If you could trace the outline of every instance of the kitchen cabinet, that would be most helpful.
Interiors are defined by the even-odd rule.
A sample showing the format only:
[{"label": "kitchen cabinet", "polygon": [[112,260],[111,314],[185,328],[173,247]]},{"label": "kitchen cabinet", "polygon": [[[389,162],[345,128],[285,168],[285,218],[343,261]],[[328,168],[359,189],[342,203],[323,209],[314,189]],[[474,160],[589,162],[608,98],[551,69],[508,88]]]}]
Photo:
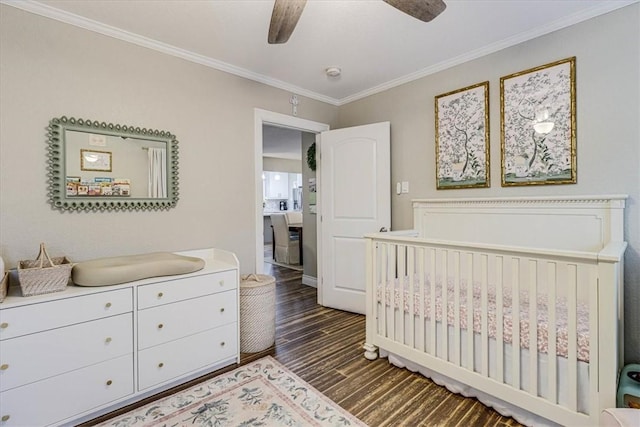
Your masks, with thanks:
[{"label": "kitchen cabinet", "polygon": [[285,200],[289,198],[289,174],[286,172],[280,172],[264,171],[265,179],[265,199],[281,199]]}]

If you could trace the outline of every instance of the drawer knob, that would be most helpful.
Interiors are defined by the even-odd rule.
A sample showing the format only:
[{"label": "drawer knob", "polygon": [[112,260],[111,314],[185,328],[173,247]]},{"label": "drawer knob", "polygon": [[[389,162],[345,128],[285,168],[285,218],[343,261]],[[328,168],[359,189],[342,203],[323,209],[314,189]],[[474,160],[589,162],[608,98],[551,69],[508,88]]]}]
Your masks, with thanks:
[{"label": "drawer knob", "polygon": [[5,329],[10,325],[6,322],[4,322],[0,324],[0,327],[1,329]]},{"label": "drawer knob", "polygon": [[158,365],[159,368],[162,368],[164,365],[163,361],[162,363],[161,361]]},{"label": "drawer knob", "polygon": [[219,282],[220,286],[224,286],[224,280],[220,280]]},{"label": "drawer knob", "polygon": [[158,324],[158,329],[162,329],[164,326],[162,323],[160,324]]},{"label": "drawer knob", "polygon": [[219,310],[221,311],[219,312],[224,313],[225,310],[224,307]]},{"label": "drawer knob", "polygon": [[164,294],[162,293],[164,292],[159,292],[158,294],[158,298],[162,298]]},{"label": "drawer knob", "polygon": [[8,421],[10,419],[10,415],[4,415],[1,417],[1,421],[4,422]]},{"label": "drawer knob", "polygon": [[113,385],[111,384],[113,383],[112,380],[108,380],[106,383],[107,386]]},{"label": "drawer knob", "polygon": [[0,365],[0,370],[4,371],[7,370],[8,370],[9,366],[8,364],[4,364]]},{"label": "drawer knob", "polygon": [[106,309],[107,308],[109,308],[113,305],[109,302],[105,304]]},{"label": "drawer knob", "polygon": [[224,347],[226,343],[224,341],[220,343],[221,347]]},{"label": "drawer knob", "polygon": [[105,340],[106,343],[108,343],[112,342],[112,338],[111,337],[107,337]]}]

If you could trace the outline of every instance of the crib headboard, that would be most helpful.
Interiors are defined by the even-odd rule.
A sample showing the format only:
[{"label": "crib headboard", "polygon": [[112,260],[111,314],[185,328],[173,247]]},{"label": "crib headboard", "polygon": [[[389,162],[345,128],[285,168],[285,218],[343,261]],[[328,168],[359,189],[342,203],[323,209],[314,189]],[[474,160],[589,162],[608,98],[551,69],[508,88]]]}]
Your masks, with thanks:
[{"label": "crib headboard", "polygon": [[423,238],[537,248],[571,250],[593,252],[599,251],[610,242],[623,242],[623,213],[627,195],[609,195],[607,196],[568,196],[501,198],[445,199],[413,199],[414,219],[414,227]]}]

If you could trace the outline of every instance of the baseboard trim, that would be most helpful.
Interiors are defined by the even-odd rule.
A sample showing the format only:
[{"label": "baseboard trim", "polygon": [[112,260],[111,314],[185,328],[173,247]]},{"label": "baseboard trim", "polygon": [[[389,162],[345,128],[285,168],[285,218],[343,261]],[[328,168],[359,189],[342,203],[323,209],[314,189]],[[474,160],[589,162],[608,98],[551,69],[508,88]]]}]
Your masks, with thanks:
[{"label": "baseboard trim", "polygon": [[302,280],[302,284],[312,287],[317,288],[317,279],[318,278],[307,275],[305,275],[303,273]]}]

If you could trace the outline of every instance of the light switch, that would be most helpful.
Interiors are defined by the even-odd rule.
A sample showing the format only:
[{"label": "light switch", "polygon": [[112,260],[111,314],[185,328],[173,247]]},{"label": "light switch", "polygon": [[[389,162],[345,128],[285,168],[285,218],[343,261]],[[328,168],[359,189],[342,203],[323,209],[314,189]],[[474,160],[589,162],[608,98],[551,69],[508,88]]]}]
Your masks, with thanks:
[{"label": "light switch", "polygon": [[405,193],[409,193],[409,182],[407,181],[403,181],[401,185],[401,192],[407,194]]},{"label": "light switch", "polygon": [[396,194],[399,195],[401,194],[401,183],[399,182],[397,182],[396,187]]}]

